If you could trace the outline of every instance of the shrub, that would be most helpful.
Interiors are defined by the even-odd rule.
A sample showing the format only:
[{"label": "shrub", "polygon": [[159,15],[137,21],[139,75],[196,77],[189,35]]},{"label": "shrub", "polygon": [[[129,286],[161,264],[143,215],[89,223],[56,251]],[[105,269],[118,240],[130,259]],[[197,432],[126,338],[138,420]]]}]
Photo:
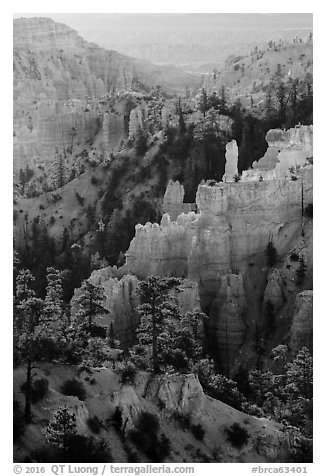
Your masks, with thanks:
[{"label": "shrub", "polygon": [[231,444],[236,448],[241,448],[247,443],[249,439],[249,435],[246,429],[242,427],[236,422],[232,424],[230,428],[226,429],[227,437]]},{"label": "shrub", "polygon": [[290,256],[290,260],[293,261],[297,261],[299,260],[299,256],[297,252],[295,251],[293,251]]},{"label": "shrub", "polygon": [[72,379],[70,380],[66,380],[63,385],[62,384],[61,390],[64,395],[71,396],[75,396],[81,400],[84,400],[86,397],[86,391],[82,382],[77,380],[78,379]]},{"label": "shrub", "polygon": [[[44,379],[38,379],[33,382],[31,386],[30,397],[32,403],[34,404],[40,401],[47,395],[48,391],[49,384],[47,378],[42,378]],[[21,385],[21,390],[24,394],[26,391],[26,382]]]},{"label": "shrub", "polygon": [[96,415],[92,417],[89,417],[87,420],[87,424],[89,428],[93,433],[97,434],[101,431],[102,425],[102,424],[98,417]]},{"label": "shrub", "polygon": [[148,412],[143,411],[138,418],[135,429],[129,431],[128,435],[132,442],[154,462],[161,462],[164,458],[170,454],[171,448],[170,440],[163,434],[160,439],[158,436],[159,421],[156,416]]},{"label": "shrub", "polygon": [[116,430],[121,431],[123,422],[122,416],[122,412],[120,408],[116,406],[115,411],[111,419],[112,423]]},{"label": "shrub", "polygon": [[125,361],[117,364],[117,369],[121,377],[121,383],[126,384],[126,383],[133,384],[136,376],[137,370],[137,369],[134,363],[129,361]]},{"label": "shrub", "polygon": [[98,183],[98,179],[94,176],[92,176],[91,179],[91,183],[92,185],[96,185]]},{"label": "shrub", "polygon": [[197,440],[202,441],[205,435],[205,431],[203,428],[201,424],[196,424],[198,425],[193,425],[191,426],[191,430],[194,436]]}]

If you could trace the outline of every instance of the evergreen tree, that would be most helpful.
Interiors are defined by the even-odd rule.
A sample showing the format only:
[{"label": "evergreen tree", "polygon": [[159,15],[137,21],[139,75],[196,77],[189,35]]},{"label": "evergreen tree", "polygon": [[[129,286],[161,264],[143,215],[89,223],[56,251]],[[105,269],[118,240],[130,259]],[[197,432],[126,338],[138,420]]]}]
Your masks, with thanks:
[{"label": "evergreen tree", "polygon": [[186,131],[186,126],[183,115],[182,107],[181,103],[181,99],[179,97],[178,103],[177,112],[179,120],[179,130],[180,134],[184,134]]},{"label": "evergreen tree", "polygon": [[161,371],[163,356],[166,354],[168,342],[165,337],[169,334],[170,327],[173,326],[172,320],[179,317],[178,309],[170,293],[171,289],[176,289],[180,283],[179,278],[160,278],[156,276],[150,276],[140,283],[140,291],[141,305],[136,308],[139,315],[140,321],[137,333],[140,346],[144,349],[148,359],[148,366],[155,374]]},{"label": "evergreen tree", "polygon": [[86,280],[83,282],[75,301],[80,307],[79,319],[83,320],[85,324],[87,331],[91,333],[95,331],[101,326],[94,326],[94,317],[98,314],[108,313],[108,310],[103,306],[103,302],[105,299],[105,295],[104,288],[99,285],[95,285],[90,282]]},{"label": "evergreen tree", "polygon": [[313,360],[311,354],[307,348],[303,347],[297,354],[293,361],[287,365],[286,372],[287,387],[290,393],[295,395],[301,397],[308,399],[312,399],[313,395]]},{"label": "evergreen tree", "polygon": [[67,172],[65,164],[65,160],[66,156],[62,152],[58,152],[55,159],[54,166],[54,183],[56,188],[62,188],[65,184],[66,182]]},{"label": "evergreen tree", "polygon": [[31,285],[34,279],[29,270],[21,270],[18,274],[16,282],[16,297],[14,309],[14,346],[19,362],[26,364],[25,398],[25,418],[27,422],[31,421],[31,396],[33,377],[34,377],[33,370],[35,367],[35,362],[40,358],[38,346],[39,341],[43,334],[42,321],[42,313],[44,304],[42,300],[36,297],[35,291],[31,290]]},{"label": "evergreen tree", "polygon": [[227,99],[225,86],[224,85],[221,87],[220,96],[220,113],[225,115],[226,114],[228,113]]},{"label": "evergreen tree", "polygon": [[205,118],[206,111],[208,110],[208,99],[206,90],[203,88],[202,88],[199,100],[199,109],[204,115]]},{"label": "evergreen tree", "polygon": [[286,95],[284,83],[280,81],[277,92],[278,106],[278,120],[281,126],[281,127],[285,127],[286,117]]},{"label": "evergreen tree", "polygon": [[53,414],[53,419],[43,431],[43,433],[47,442],[65,453],[69,451],[72,439],[77,433],[76,428],[76,416],[74,413],[70,413],[67,407],[59,407],[57,411]]},{"label": "evergreen tree", "polygon": [[44,317],[47,322],[60,321],[63,317],[64,312],[63,289],[62,283],[63,279],[63,272],[56,269],[52,267],[47,267],[47,283],[46,294],[44,302]]}]

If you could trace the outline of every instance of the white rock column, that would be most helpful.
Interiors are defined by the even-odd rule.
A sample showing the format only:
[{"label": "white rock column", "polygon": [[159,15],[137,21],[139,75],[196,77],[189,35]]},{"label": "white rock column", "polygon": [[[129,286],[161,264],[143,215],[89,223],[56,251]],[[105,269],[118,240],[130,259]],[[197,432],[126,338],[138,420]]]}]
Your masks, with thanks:
[{"label": "white rock column", "polygon": [[234,176],[238,174],[238,148],[237,143],[234,139],[232,141],[226,144],[226,155],[225,153],[226,160],[225,169],[225,173],[223,176],[223,182],[234,182]]}]

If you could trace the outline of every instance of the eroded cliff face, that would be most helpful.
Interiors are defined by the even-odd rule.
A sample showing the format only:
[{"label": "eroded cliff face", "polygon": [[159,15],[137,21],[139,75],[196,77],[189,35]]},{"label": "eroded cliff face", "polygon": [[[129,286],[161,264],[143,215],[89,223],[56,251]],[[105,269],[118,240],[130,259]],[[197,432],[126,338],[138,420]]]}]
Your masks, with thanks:
[{"label": "eroded cliff face", "polygon": [[292,239],[301,229],[301,217],[302,195],[304,204],[312,203],[312,166],[308,167],[298,172],[298,181],[285,178],[266,181],[229,183],[212,186],[206,184],[198,186],[196,201],[199,213],[180,214],[174,222],[166,213],[159,224],[136,225],[136,234],[126,254],[126,268],[133,274],[141,276],[151,274],[184,276],[208,286],[210,282],[218,272],[231,270],[235,266],[245,273],[249,264],[257,254],[263,254],[271,238],[280,256],[287,251]]},{"label": "eroded cliff face", "polygon": [[[226,354],[226,326],[230,334],[229,357],[231,362],[244,339],[246,328],[259,319],[268,300],[272,304],[277,322],[281,323],[282,335],[286,335],[286,326],[291,325],[291,319],[284,317],[293,312],[293,302],[299,289],[296,280],[298,263],[292,262],[288,254],[296,243],[298,255],[303,256],[308,267],[306,283],[310,287],[312,261],[310,228],[306,237],[301,237],[304,228],[309,221],[303,214],[303,210],[313,199],[312,166],[306,160],[312,153],[310,135],[313,129],[305,126],[301,129],[294,129],[285,134],[271,131],[267,135],[273,146],[282,142],[284,155],[280,154],[274,167],[266,171],[263,166],[250,171],[253,175],[247,175],[237,182],[216,183],[212,185],[210,181],[199,184],[196,196],[196,212],[183,213],[184,190],[181,184],[169,182],[162,206],[165,212],[160,224],[137,225],[135,235],[126,254],[124,270],[142,278],[150,275],[187,277],[198,284],[201,307],[210,317],[210,340],[216,343],[217,353]],[[269,273],[266,264],[266,247],[271,240],[275,247],[279,258],[287,261],[283,268],[278,268]],[[236,147],[231,143],[231,153],[229,177],[235,170]],[[251,323],[245,317],[246,307],[250,307]],[[303,152],[297,161],[293,147]],[[288,170],[288,166],[295,167],[295,172]],[[288,147],[290,156],[284,153]],[[225,354],[223,360],[225,366]]]}]

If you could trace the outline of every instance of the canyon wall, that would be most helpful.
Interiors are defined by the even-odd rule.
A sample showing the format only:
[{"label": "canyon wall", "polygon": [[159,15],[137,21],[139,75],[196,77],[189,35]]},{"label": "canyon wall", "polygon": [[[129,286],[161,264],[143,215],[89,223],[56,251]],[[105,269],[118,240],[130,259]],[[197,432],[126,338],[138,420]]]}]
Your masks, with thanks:
[{"label": "canyon wall", "polygon": [[[225,177],[226,182],[215,183],[210,181],[199,184],[196,196],[196,212],[184,213],[184,202],[184,188],[179,182],[169,182],[163,201],[164,214],[160,224],[137,225],[135,235],[126,254],[124,270],[141,278],[151,275],[187,277],[198,285],[201,307],[209,316],[208,328],[209,340],[221,362],[221,367],[226,371],[226,347],[231,365],[245,337],[246,327],[261,315],[263,306],[270,300],[276,314],[281,313],[277,318],[283,327],[290,321],[283,316],[288,312],[293,312],[293,304],[297,289],[295,281],[296,266],[292,266],[287,262],[286,271],[277,270],[266,279],[266,249],[269,242],[274,244],[279,258],[285,258],[302,233],[305,220],[303,209],[313,201],[313,167],[306,160],[312,152],[310,137],[313,129],[305,126],[302,131],[295,129],[277,139],[278,131],[273,135],[271,130],[267,135],[273,145],[280,147],[281,138],[284,146],[273,168],[264,171],[264,165],[251,171],[252,177],[245,176],[239,181],[228,181],[236,168],[236,144],[231,143],[228,152],[230,169]],[[308,263],[312,263],[307,254],[311,241],[309,235],[299,251]],[[301,161],[293,153],[293,147],[302,150]],[[283,290],[286,274],[290,274],[288,290]],[[284,294],[290,294],[288,305],[284,307]],[[246,309],[250,307],[251,321],[246,320]],[[295,165],[295,173],[287,170]],[[290,154],[284,153],[285,149],[290,150]]]}]

